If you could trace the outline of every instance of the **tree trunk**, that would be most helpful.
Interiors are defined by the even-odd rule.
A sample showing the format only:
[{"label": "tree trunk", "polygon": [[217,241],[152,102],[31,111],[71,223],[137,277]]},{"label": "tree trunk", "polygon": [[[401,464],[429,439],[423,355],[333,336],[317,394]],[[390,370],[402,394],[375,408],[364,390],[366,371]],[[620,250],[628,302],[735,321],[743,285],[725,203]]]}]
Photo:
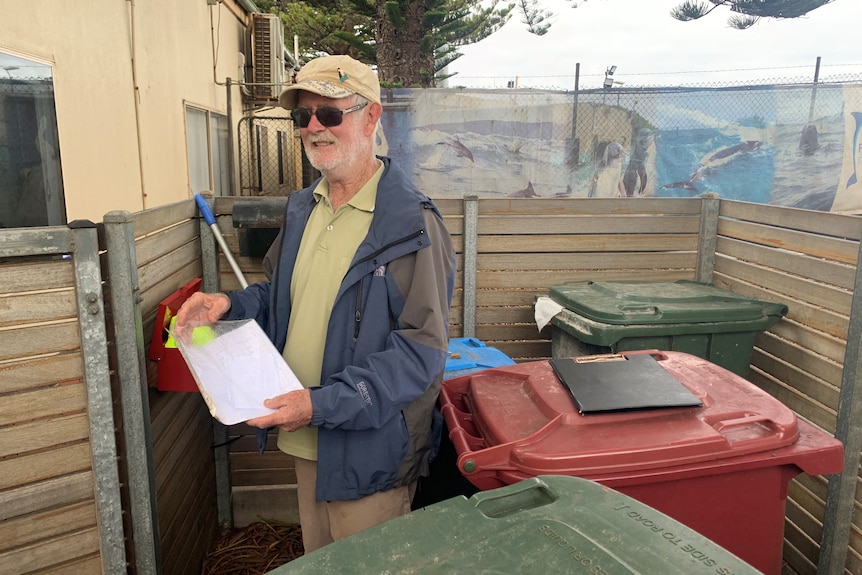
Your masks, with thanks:
[{"label": "tree trunk", "polygon": [[376,32],[378,73],[381,83],[400,85],[402,87],[434,87],[434,55],[422,53],[420,49],[420,43],[425,33],[422,27],[422,20],[426,10],[424,0],[410,0],[403,11],[403,25],[397,28],[386,18],[384,8],[385,0],[377,0],[377,19]]}]

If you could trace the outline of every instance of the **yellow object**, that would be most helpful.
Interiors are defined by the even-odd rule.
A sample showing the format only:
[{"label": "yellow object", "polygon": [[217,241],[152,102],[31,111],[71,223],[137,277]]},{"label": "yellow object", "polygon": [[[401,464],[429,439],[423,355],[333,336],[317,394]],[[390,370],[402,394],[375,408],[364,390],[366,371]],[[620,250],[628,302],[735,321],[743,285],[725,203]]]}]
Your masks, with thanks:
[{"label": "yellow object", "polygon": [[[200,326],[192,330],[192,344],[198,346],[203,346],[214,340],[217,336],[216,332],[209,326]],[[169,334],[164,346],[166,349],[171,348],[178,348],[172,334],[176,326],[176,317],[171,318],[168,334]]]},{"label": "yellow object", "polygon": [[214,340],[217,336],[215,331],[210,326],[202,326],[193,329],[192,334],[192,343],[197,346],[203,346]]},{"label": "yellow object", "polygon": [[164,348],[167,349],[171,348],[176,350],[177,346],[172,334],[175,328],[176,322],[176,317],[172,317],[169,322],[168,337],[164,344]]}]

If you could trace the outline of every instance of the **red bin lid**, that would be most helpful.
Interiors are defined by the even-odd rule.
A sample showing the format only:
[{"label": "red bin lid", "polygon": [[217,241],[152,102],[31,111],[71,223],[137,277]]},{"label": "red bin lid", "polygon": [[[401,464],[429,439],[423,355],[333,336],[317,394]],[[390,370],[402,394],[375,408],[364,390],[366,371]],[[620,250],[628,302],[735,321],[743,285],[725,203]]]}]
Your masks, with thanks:
[{"label": "red bin lid", "polygon": [[[673,466],[726,458],[784,447],[794,443],[799,435],[796,415],[779,401],[741,377],[704,359],[685,353],[669,351],[624,352],[615,358],[650,353],[664,369],[702,401],[702,407],[675,407],[581,415],[566,386],[558,379],[548,361],[524,363],[509,367],[493,369],[444,381],[440,401],[455,447],[469,445],[469,463],[461,456],[458,465],[465,474],[490,469],[516,471],[527,475],[556,474],[585,476]],[[638,372],[630,372],[631,385],[638,386]],[[601,356],[593,356],[575,361],[594,361]],[[619,365],[614,365],[614,373],[620,373]]]}]

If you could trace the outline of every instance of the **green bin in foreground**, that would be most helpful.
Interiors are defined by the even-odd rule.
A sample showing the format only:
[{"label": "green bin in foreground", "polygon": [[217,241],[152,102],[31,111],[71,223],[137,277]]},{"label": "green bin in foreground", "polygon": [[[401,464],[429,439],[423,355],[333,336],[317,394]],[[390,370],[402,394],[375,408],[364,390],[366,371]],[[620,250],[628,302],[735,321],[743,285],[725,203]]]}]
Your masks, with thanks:
[{"label": "green bin in foreground", "polygon": [[550,299],[565,308],[552,319],[552,357],[561,358],[650,349],[680,351],[706,359],[744,377],[748,374],[755,336],[776,324],[789,311],[785,304],[755,300],[705,283],[681,280],[676,282],[618,281],[599,282],[589,281],[573,281],[553,286],[549,290]]},{"label": "green bin in foreground", "polygon": [[748,575],[760,572],[729,552],[680,523],[656,510],[612,489],[586,479],[570,476],[542,475],[500,488],[475,494],[469,499],[459,496],[412,512],[336,542],[271,571],[268,575],[321,574],[379,575],[413,574],[446,575],[471,574],[522,575],[528,573],[610,575]]}]

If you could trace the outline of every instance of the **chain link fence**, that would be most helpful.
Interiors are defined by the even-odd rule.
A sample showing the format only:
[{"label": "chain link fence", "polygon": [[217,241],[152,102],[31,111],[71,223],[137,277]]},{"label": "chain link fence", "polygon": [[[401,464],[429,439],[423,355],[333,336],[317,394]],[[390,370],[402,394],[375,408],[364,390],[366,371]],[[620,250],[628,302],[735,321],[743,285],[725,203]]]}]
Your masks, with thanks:
[{"label": "chain link fence", "polygon": [[311,183],[319,175],[308,162],[301,145],[299,134],[290,118],[280,117],[250,116],[241,119],[238,126],[238,146],[240,169],[240,196],[284,196]]},{"label": "chain link fence", "polygon": [[657,192],[669,195],[673,189],[689,193],[702,191],[699,182],[717,174],[720,167],[747,154],[770,152],[772,173],[780,177],[780,166],[801,156],[809,158],[806,164],[822,174],[827,169],[833,182],[837,178],[845,128],[844,109],[862,110],[862,91],[844,89],[852,84],[819,83],[708,88],[619,88],[584,90],[572,96],[575,131],[570,134],[561,128],[567,138],[568,162],[574,168],[591,165],[594,189],[596,172],[620,159],[623,188],[621,195],[643,195],[645,191],[644,175],[647,168],[663,172]]},{"label": "chain link fence", "polygon": [[[647,73],[616,71],[615,78],[620,81],[613,84],[639,88],[725,88],[764,85],[811,85],[813,81],[825,83],[862,83],[862,64],[845,65],[824,65],[819,68],[795,66],[785,68],[704,70]],[[550,75],[532,75],[511,77],[495,76],[467,76],[459,73],[444,81],[446,87],[462,89],[524,89],[562,91],[601,89],[607,76],[602,73]]]},{"label": "chain link fence", "polygon": [[612,87],[567,91],[518,88],[490,90],[482,89],[393,90],[384,101],[383,127],[389,143],[389,155],[396,158],[412,172],[420,189],[433,197],[459,197],[468,194],[484,197],[606,197],[693,196],[712,190],[724,198],[831,211],[851,150],[846,134],[853,132],[850,111],[862,109],[862,78],[853,82],[783,84],[707,87]]},{"label": "chain link fence", "polygon": [[[625,85],[573,90],[439,88],[435,89],[384,89],[378,153],[392,157],[409,173],[420,190],[432,197],[597,197],[694,196],[711,190],[725,198],[835,212],[852,146],[847,138],[853,111],[862,109],[862,75],[842,82],[761,83],[745,85],[655,87]],[[285,195],[311,182],[317,175],[304,156],[298,133],[288,118],[243,118],[239,132],[242,195]]]}]

